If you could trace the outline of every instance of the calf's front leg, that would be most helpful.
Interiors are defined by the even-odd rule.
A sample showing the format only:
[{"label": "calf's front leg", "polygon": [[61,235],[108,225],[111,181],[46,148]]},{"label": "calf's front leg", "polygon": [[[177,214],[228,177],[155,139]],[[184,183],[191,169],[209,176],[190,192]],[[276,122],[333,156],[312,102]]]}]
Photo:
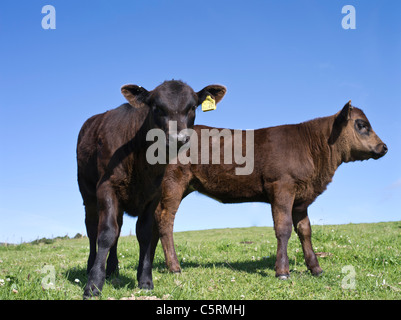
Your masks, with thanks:
[{"label": "calf's front leg", "polygon": [[109,255],[107,260],[106,273],[106,278],[111,276],[112,274],[117,275],[119,274],[118,262],[117,253],[118,238],[119,238],[123,221],[123,211],[119,211],[117,220],[118,224],[118,230],[117,239],[114,244],[110,249]]},{"label": "calf's front leg", "polygon": [[299,211],[294,209],[293,212],[293,223],[296,234],[297,233],[301,243],[307,268],[311,271],[312,275],[319,276],[323,271],[319,264],[316,256],[313,250],[311,239],[311,234],[312,232],[309,219],[307,213],[307,209]]},{"label": "calf's front leg", "polygon": [[291,235],[292,229],[292,222],[291,213],[294,199],[294,195],[290,192],[288,187],[279,185],[275,187],[274,196],[272,203],[272,210],[275,233],[277,240],[277,251],[275,267],[276,277],[283,280],[288,278],[290,276],[289,267],[289,262],[287,252],[288,241]]},{"label": "calf's front leg", "polygon": [[98,250],[94,261],[89,273],[87,285],[84,290],[84,299],[99,295],[105,282],[106,272],[106,268],[105,268],[107,256],[112,246],[116,244],[119,230],[117,219],[119,210],[118,200],[112,188],[104,184],[98,188],[97,192],[99,221],[97,238]]},{"label": "calf's front leg", "polygon": [[154,250],[151,249],[156,247],[157,243],[157,233],[153,238],[154,212],[156,207],[158,203],[158,199],[151,202],[144,211],[138,217],[136,228],[136,233],[139,244],[140,249],[139,266],[138,264],[137,276],[138,284],[139,288],[152,290],[154,287],[152,277],[152,269],[154,254]]}]

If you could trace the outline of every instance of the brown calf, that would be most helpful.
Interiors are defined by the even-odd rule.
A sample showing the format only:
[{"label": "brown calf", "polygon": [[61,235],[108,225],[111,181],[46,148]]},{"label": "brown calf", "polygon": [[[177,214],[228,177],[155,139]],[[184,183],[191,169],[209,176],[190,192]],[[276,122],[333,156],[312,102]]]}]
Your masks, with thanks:
[{"label": "brown calf", "polygon": [[[235,175],[235,164],[226,164],[222,161],[218,164],[169,164],[162,183],[162,197],[155,213],[159,233],[153,237],[160,237],[168,268],[171,272],[180,272],[180,268],[174,248],[173,229],[175,214],[183,198],[191,192],[196,191],[213,198],[223,203],[264,202],[271,204],[277,244],[277,252],[275,268],[277,278],[286,279],[289,275],[289,266],[287,252],[287,245],[293,225],[302,245],[306,265],[313,275],[320,275],[322,271],[312,247],[310,222],[307,213],[307,208],[326,188],[331,181],[336,170],[341,163],[372,158],[377,159],[385,155],[388,148],[375,133],[362,110],[355,108],[348,102],[341,111],[332,116],[320,118],[294,125],[286,125],[254,130],[254,171],[249,175]],[[213,129],[203,126],[194,126],[195,132],[200,136],[201,129]],[[221,146],[220,157],[224,152]]]}]

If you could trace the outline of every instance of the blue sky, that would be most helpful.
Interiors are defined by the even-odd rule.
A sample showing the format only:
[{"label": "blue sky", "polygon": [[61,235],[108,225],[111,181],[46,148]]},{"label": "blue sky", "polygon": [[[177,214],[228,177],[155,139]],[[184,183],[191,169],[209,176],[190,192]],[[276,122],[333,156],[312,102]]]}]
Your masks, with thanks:
[{"label": "blue sky", "polygon": [[[351,98],[354,105],[364,110],[376,132],[389,147],[389,153],[383,159],[344,164],[338,170],[327,190],[310,206],[309,215],[313,224],[330,224],[391,221],[400,220],[401,172],[401,107],[401,26],[399,1],[322,1],[255,1],[215,0],[190,1],[186,0],[88,1],[35,0],[17,1],[3,0],[0,7],[0,242],[18,242],[68,234],[85,233],[84,210],[76,179],[76,140],[81,125],[90,116],[118,106],[125,101],[119,90],[123,84],[134,83],[151,90],[165,80],[182,79],[197,91],[210,83],[224,84],[229,90],[215,112],[197,113],[196,123],[228,128],[247,129],[299,122],[336,113]],[[175,231],[216,228],[272,225],[270,205],[260,203],[224,205],[197,194],[192,194],[183,201],[176,218]],[[342,7],[349,4],[356,8],[356,30],[346,30],[341,27]],[[56,30],[42,30],[42,7],[49,4],[56,8]],[[135,219],[125,216],[123,235],[135,230]]]}]

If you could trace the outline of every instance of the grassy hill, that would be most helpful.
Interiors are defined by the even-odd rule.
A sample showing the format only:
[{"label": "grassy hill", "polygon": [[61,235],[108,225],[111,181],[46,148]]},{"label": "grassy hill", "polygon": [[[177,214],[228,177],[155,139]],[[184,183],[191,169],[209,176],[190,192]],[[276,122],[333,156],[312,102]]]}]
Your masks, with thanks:
[{"label": "grassy hill", "polygon": [[[274,268],[276,248],[276,241],[272,227],[260,227],[229,229],[221,229],[175,233],[176,249],[183,271],[180,275],[167,273],[164,263],[164,257],[160,244],[157,248],[153,272],[155,288],[152,292],[137,289],[136,274],[139,252],[136,236],[120,237],[118,254],[120,263],[120,275],[106,281],[101,299],[144,298],[177,299],[363,299],[401,299],[401,221],[385,223],[313,226],[313,245],[319,256],[319,262],[325,273],[319,277],[313,277],[307,272],[300,243],[296,234],[292,234],[289,244],[288,254],[290,262],[291,278],[285,281],[281,281],[275,278]],[[50,241],[41,241],[34,243],[0,247],[0,299],[81,299],[86,280],[86,262],[89,250],[87,238],[75,239],[58,238]]]}]

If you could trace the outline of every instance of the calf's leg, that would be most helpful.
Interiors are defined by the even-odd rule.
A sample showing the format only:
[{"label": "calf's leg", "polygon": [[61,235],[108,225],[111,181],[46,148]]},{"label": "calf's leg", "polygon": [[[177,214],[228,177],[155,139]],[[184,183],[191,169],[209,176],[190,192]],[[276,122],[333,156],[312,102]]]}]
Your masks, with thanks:
[{"label": "calf's leg", "polygon": [[97,192],[99,221],[98,228],[98,235],[97,239],[98,249],[93,265],[89,273],[88,282],[84,290],[84,298],[90,298],[88,297],[99,295],[104,284],[106,273],[105,269],[106,259],[111,247],[116,243],[118,232],[118,225],[117,221],[118,211],[118,201],[112,189],[104,184],[98,188]]},{"label": "calf's leg", "polygon": [[92,268],[95,261],[96,255],[97,245],[98,223],[98,218],[97,207],[96,203],[89,203],[85,205],[85,222],[87,233],[89,239],[90,249],[89,257],[87,263],[87,275]]},{"label": "calf's leg", "polygon": [[139,243],[140,251],[139,263],[137,273],[138,286],[142,289],[153,289],[154,285],[152,279],[152,266],[154,254],[151,249],[152,249],[152,232],[154,220],[154,216],[155,208],[158,202],[159,201],[152,201],[147,207],[144,212],[139,215],[136,226],[136,232],[137,238]]},{"label": "calf's leg", "polygon": [[119,211],[117,219],[118,227],[118,231],[117,238],[114,245],[111,247],[107,261],[106,273],[106,277],[110,277],[113,274],[118,275],[119,272],[118,267],[117,249],[118,239],[120,235],[122,225],[123,217],[123,211]]},{"label": "calf's leg", "polygon": [[180,265],[175,251],[173,233],[175,215],[182,200],[193,191],[188,188],[190,182],[192,177],[191,173],[187,171],[184,175],[180,176],[181,175],[176,176],[173,171],[168,170],[162,184],[162,196],[155,212],[155,220],[163,249],[166,261],[166,265],[169,271],[175,273],[180,273],[181,271]]},{"label": "calf's leg", "polygon": [[276,275],[279,279],[286,279],[290,276],[289,267],[289,262],[287,252],[288,241],[291,235],[292,229],[292,224],[291,213],[294,197],[285,186],[276,186],[274,192],[274,199],[272,202],[272,210],[275,233],[277,240],[277,251],[275,267]]},{"label": "calf's leg", "polygon": [[311,239],[311,233],[312,233],[309,219],[307,213],[307,209],[299,211],[294,210],[292,215],[293,219],[293,223],[295,232],[297,233],[301,243],[304,255],[305,260],[308,270],[310,270],[313,275],[319,275],[323,272],[319,264],[316,256],[313,250]]},{"label": "calf's leg", "polygon": [[175,201],[169,201],[163,204],[163,206],[160,202],[155,212],[155,220],[157,224],[158,230],[159,235],[163,249],[166,261],[166,264],[169,271],[175,273],[180,273],[181,269],[179,263],[176,253],[174,245],[173,231],[175,215],[176,212],[180,203],[181,197]]}]

